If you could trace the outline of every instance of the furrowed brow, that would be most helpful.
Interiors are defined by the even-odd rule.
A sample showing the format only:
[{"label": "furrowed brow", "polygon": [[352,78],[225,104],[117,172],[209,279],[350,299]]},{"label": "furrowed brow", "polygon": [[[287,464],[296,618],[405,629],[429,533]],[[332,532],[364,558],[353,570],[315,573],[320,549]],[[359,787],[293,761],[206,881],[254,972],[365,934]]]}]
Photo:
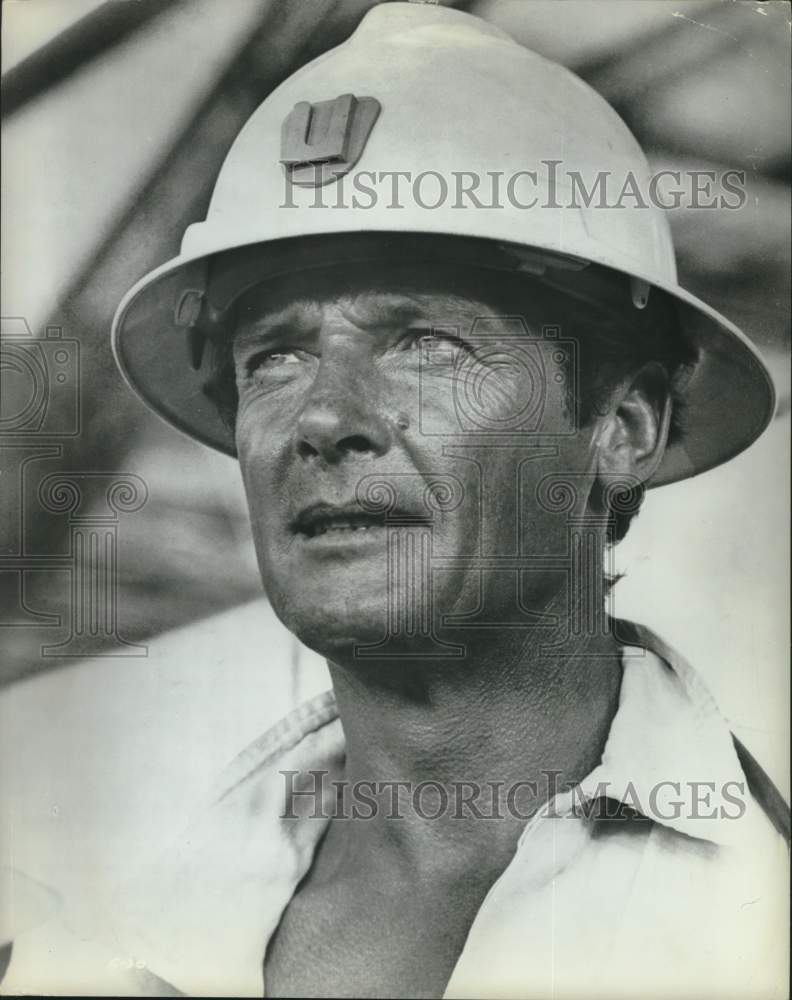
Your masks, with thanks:
[{"label": "furrowed brow", "polygon": [[392,294],[380,295],[374,293],[352,297],[338,302],[339,309],[349,321],[359,328],[377,332],[399,328],[425,318],[426,313],[420,302],[409,296]]},{"label": "furrowed brow", "polygon": [[465,334],[478,316],[493,314],[493,310],[483,303],[454,294],[419,291],[413,294],[387,293],[372,293],[349,299],[340,306],[349,320],[362,329],[380,332],[403,329],[426,329],[456,327]]},{"label": "furrowed brow", "polygon": [[238,319],[234,342],[234,347],[240,349],[266,341],[277,340],[288,336],[302,339],[319,331],[321,324],[321,313],[316,303],[294,303],[272,314],[266,314],[257,318],[246,317],[244,313]]}]

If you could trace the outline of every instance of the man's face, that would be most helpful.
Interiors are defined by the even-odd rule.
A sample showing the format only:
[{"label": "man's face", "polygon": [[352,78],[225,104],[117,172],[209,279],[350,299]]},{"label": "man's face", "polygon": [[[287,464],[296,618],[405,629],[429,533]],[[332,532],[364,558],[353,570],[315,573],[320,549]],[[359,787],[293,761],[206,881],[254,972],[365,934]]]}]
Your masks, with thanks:
[{"label": "man's face", "polygon": [[449,271],[427,274],[420,267],[372,265],[350,279],[348,266],[304,272],[249,292],[240,302],[233,350],[239,396],[236,437],[262,579],[274,609],[285,625],[308,645],[336,661],[352,654],[356,646],[384,641],[392,653],[428,632],[468,645],[488,631],[448,626],[448,615],[467,616],[467,625],[491,623],[506,614],[514,624],[527,624],[565,584],[566,516],[543,501],[552,474],[585,473],[590,468],[591,432],[576,431],[567,406],[566,380],[575,364],[562,362],[566,343],[501,312],[485,291]]}]

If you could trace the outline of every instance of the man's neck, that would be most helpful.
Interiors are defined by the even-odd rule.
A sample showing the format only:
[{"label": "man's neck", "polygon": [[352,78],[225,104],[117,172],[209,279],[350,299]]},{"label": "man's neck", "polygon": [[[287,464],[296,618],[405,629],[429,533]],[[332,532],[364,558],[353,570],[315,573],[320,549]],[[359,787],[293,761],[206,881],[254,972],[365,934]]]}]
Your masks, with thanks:
[{"label": "man's neck", "polygon": [[[555,636],[543,629],[527,635],[505,628],[460,661],[388,660],[330,666],[346,740],[345,815],[349,815],[356,791],[362,789],[378,803],[373,817],[336,824],[328,839],[329,873],[339,873],[346,863],[360,867],[368,856],[381,865],[388,859],[416,871],[458,866],[460,873],[479,861],[502,871],[528,818],[558,787],[579,783],[599,761],[618,702],[621,674],[619,650],[613,637],[604,626],[597,634],[565,639],[561,653],[547,654],[566,630],[560,625]],[[482,814],[500,816],[500,823],[480,818]]]}]

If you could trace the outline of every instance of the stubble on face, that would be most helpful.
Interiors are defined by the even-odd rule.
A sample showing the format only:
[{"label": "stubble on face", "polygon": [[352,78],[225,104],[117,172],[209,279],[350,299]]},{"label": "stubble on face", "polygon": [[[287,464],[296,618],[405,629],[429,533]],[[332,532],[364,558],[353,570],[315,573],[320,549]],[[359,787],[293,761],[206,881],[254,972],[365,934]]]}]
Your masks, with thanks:
[{"label": "stubble on face", "polygon": [[[453,277],[433,287],[415,271],[389,269],[372,281],[350,285],[348,276],[331,272],[312,282],[309,296],[300,280],[256,292],[241,304],[234,351],[240,401],[237,423],[237,441],[263,583],[277,615],[303,642],[330,658],[353,656],[358,646],[403,639],[428,630],[442,636],[444,619],[515,602],[515,587],[522,605],[544,607],[560,583],[552,568],[520,575],[507,568],[516,558],[564,552],[564,519],[535,503],[538,485],[550,472],[587,466],[588,436],[571,433],[565,386],[548,375],[557,346],[544,343],[537,330],[499,312],[491,302],[464,294]],[[519,415],[530,414],[532,430],[520,426]]]}]

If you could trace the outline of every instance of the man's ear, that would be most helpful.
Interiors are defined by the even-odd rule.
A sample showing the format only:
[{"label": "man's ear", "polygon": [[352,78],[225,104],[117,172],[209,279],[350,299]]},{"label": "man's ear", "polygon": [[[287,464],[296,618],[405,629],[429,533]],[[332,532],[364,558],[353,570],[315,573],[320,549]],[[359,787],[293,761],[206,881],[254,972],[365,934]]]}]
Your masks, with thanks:
[{"label": "man's ear", "polygon": [[603,480],[626,479],[646,483],[656,471],[664,455],[668,439],[671,414],[671,405],[669,381],[665,368],[652,361],[621,383],[613,392],[606,413],[600,417],[597,438],[597,475]]}]

